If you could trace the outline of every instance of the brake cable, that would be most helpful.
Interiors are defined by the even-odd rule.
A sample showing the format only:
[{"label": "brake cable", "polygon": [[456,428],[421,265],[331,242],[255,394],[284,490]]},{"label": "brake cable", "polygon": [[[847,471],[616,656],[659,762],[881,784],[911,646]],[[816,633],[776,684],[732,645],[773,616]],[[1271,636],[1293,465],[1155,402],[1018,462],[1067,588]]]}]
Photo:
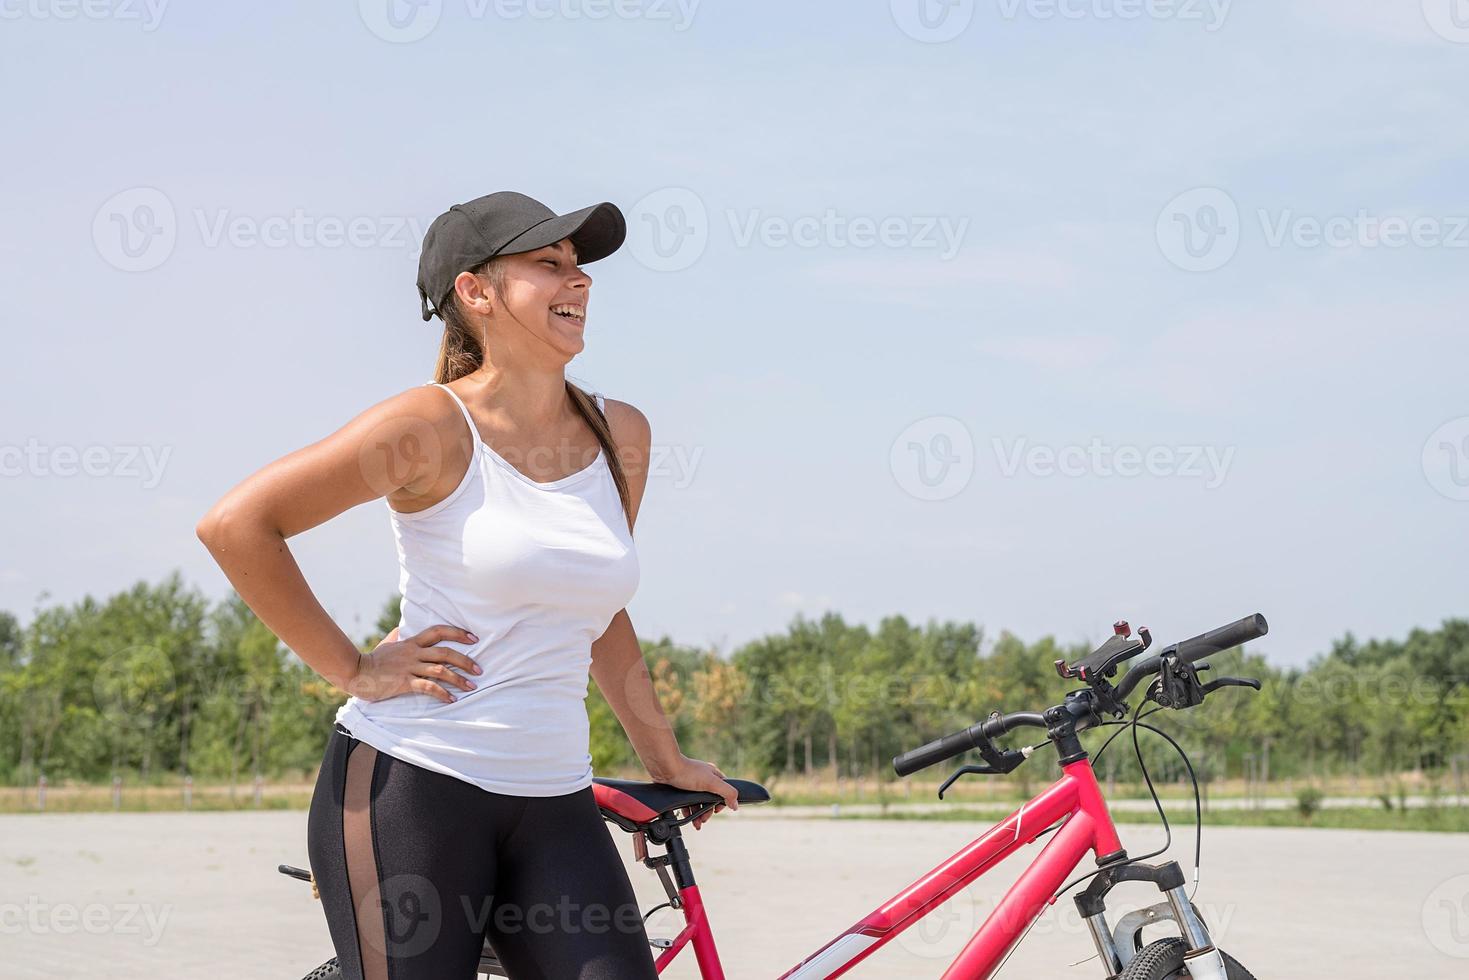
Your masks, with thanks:
[{"label": "brake cable", "polygon": [[[1170,825],[1143,758],[1137,732],[1139,728],[1147,729],[1163,737],[1180,754],[1190,775],[1195,797],[1196,823],[1194,890],[1189,896],[1190,904],[1198,889],[1200,876],[1202,824],[1201,796],[1195,771],[1183,748],[1167,733],[1153,725],[1142,724],[1142,720],[1162,710],[1161,705],[1139,715],[1144,702],[1139,702],[1128,721],[1104,721],[1093,727],[1118,727],[1122,729],[1131,729],[1135,752],[1141,772],[1165,831],[1165,842],[1161,848],[1085,874],[1065,885],[1053,895],[1048,904],[1052,904],[1069,890],[1103,871],[1132,864],[1162,855],[1171,848],[1172,836]],[[1023,939],[1041,918],[1037,914],[994,971],[997,975]],[[1122,731],[1112,733],[1092,757],[1094,763]],[[1063,826],[1067,822],[1063,819],[1037,835],[1037,839]],[[1051,743],[1047,740],[1029,748],[1034,750]],[[1094,958],[1098,955],[1094,953],[1081,962]]]},{"label": "brake cable", "polygon": [[[1194,864],[1194,893],[1198,889],[1201,863],[1201,842],[1202,820],[1201,796],[1195,771],[1185,751],[1168,733],[1152,725],[1143,724],[1142,720],[1161,711],[1162,707],[1156,707],[1140,715],[1134,710],[1135,719],[1126,721],[1104,721],[1093,727],[1141,728],[1154,732],[1169,742],[1181,757],[1189,773],[1194,792],[1196,833]],[[1139,747],[1135,744],[1141,770],[1165,829],[1169,843],[1165,844],[1164,851],[1171,845],[1171,829],[1152,784],[1146,765],[1142,760]],[[1122,731],[1112,734],[1092,756],[1093,762],[1098,761],[1107,748]],[[1033,751],[1044,747],[1051,743],[1047,740],[1026,748]],[[1156,852],[1122,862],[1126,864],[1162,853]],[[1037,836],[1043,836],[1059,828],[1059,822]],[[1065,887],[1059,895],[1084,878]],[[1136,744],[1136,730],[1132,733]]]}]

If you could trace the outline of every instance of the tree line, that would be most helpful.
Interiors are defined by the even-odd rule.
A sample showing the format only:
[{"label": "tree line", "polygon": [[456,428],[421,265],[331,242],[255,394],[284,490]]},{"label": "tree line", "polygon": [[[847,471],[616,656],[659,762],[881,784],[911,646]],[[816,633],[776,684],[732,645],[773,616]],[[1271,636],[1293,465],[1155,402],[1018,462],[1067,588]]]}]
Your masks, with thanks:
[{"label": "tree line", "polygon": [[[236,595],[213,603],[176,575],[105,598],[41,606],[23,628],[12,614],[0,612],[0,783],[26,786],[44,774],[49,781],[165,783],[187,775],[199,780],[309,779],[318,764],[335,712],[346,697],[284,648]],[[729,653],[678,644],[666,638],[641,644],[656,689],[686,754],[713,760],[729,774],[765,780],[784,773],[892,780],[892,756],[979,720],[992,710],[1033,710],[1056,702],[1076,684],[1059,678],[1052,663],[1082,657],[1088,648],[1044,637],[1029,643],[1005,631],[990,639],[978,624],[948,621],[917,624],[893,614],[871,628],[829,613],[816,620],[797,615],[783,632],[752,640]],[[1268,777],[1389,776],[1417,769],[1433,777],[1469,759],[1469,620],[1451,619],[1398,640],[1341,638],[1303,667],[1278,667],[1258,652],[1233,651],[1213,658],[1213,674],[1260,677],[1262,693],[1227,688],[1200,710],[1161,713],[1205,779],[1239,777],[1247,768]],[[602,774],[638,774],[637,760],[614,714],[593,682],[587,697],[594,769]],[[1160,740],[1142,741],[1149,770],[1166,778],[1181,773],[1178,757]],[[1130,742],[1098,764],[1111,777],[1132,778],[1136,765]],[[396,595],[360,646],[370,651],[399,620]]]}]

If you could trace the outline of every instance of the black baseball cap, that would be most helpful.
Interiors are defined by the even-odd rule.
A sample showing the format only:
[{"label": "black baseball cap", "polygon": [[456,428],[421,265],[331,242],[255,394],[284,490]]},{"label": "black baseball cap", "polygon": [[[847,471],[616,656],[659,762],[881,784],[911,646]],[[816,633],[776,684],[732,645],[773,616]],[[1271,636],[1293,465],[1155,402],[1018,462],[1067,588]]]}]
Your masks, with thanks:
[{"label": "black baseball cap", "polygon": [[580,265],[608,256],[620,247],[626,236],[626,219],[616,206],[608,201],[559,216],[539,201],[516,192],[502,190],[450,208],[431,223],[424,237],[419,263],[418,284],[423,320],[431,320],[451,291],[457,275],[497,255],[528,252],[570,237]]}]

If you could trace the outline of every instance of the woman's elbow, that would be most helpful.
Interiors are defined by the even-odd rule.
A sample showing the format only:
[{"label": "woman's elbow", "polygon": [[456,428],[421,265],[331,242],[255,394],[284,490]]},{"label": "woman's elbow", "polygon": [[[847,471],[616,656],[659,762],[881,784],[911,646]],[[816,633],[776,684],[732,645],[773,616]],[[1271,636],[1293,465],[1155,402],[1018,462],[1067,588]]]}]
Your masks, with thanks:
[{"label": "woman's elbow", "polygon": [[239,534],[248,523],[239,506],[226,497],[218,502],[197,522],[195,530],[197,538],[211,551],[215,551],[226,544],[231,538]]}]

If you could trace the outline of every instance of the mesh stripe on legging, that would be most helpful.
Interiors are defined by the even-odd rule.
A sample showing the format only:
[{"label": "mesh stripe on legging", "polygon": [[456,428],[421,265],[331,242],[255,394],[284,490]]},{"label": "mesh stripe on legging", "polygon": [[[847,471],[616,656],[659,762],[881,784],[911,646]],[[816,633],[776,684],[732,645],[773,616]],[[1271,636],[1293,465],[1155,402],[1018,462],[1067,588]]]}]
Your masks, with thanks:
[{"label": "mesh stripe on legging", "polygon": [[636,899],[612,837],[599,815],[591,788],[554,798],[500,795],[381,753],[335,726],[329,738],[308,816],[308,855],[344,980],[472,980],[486,939],[513,980],[653,980],[657,975]]}]

